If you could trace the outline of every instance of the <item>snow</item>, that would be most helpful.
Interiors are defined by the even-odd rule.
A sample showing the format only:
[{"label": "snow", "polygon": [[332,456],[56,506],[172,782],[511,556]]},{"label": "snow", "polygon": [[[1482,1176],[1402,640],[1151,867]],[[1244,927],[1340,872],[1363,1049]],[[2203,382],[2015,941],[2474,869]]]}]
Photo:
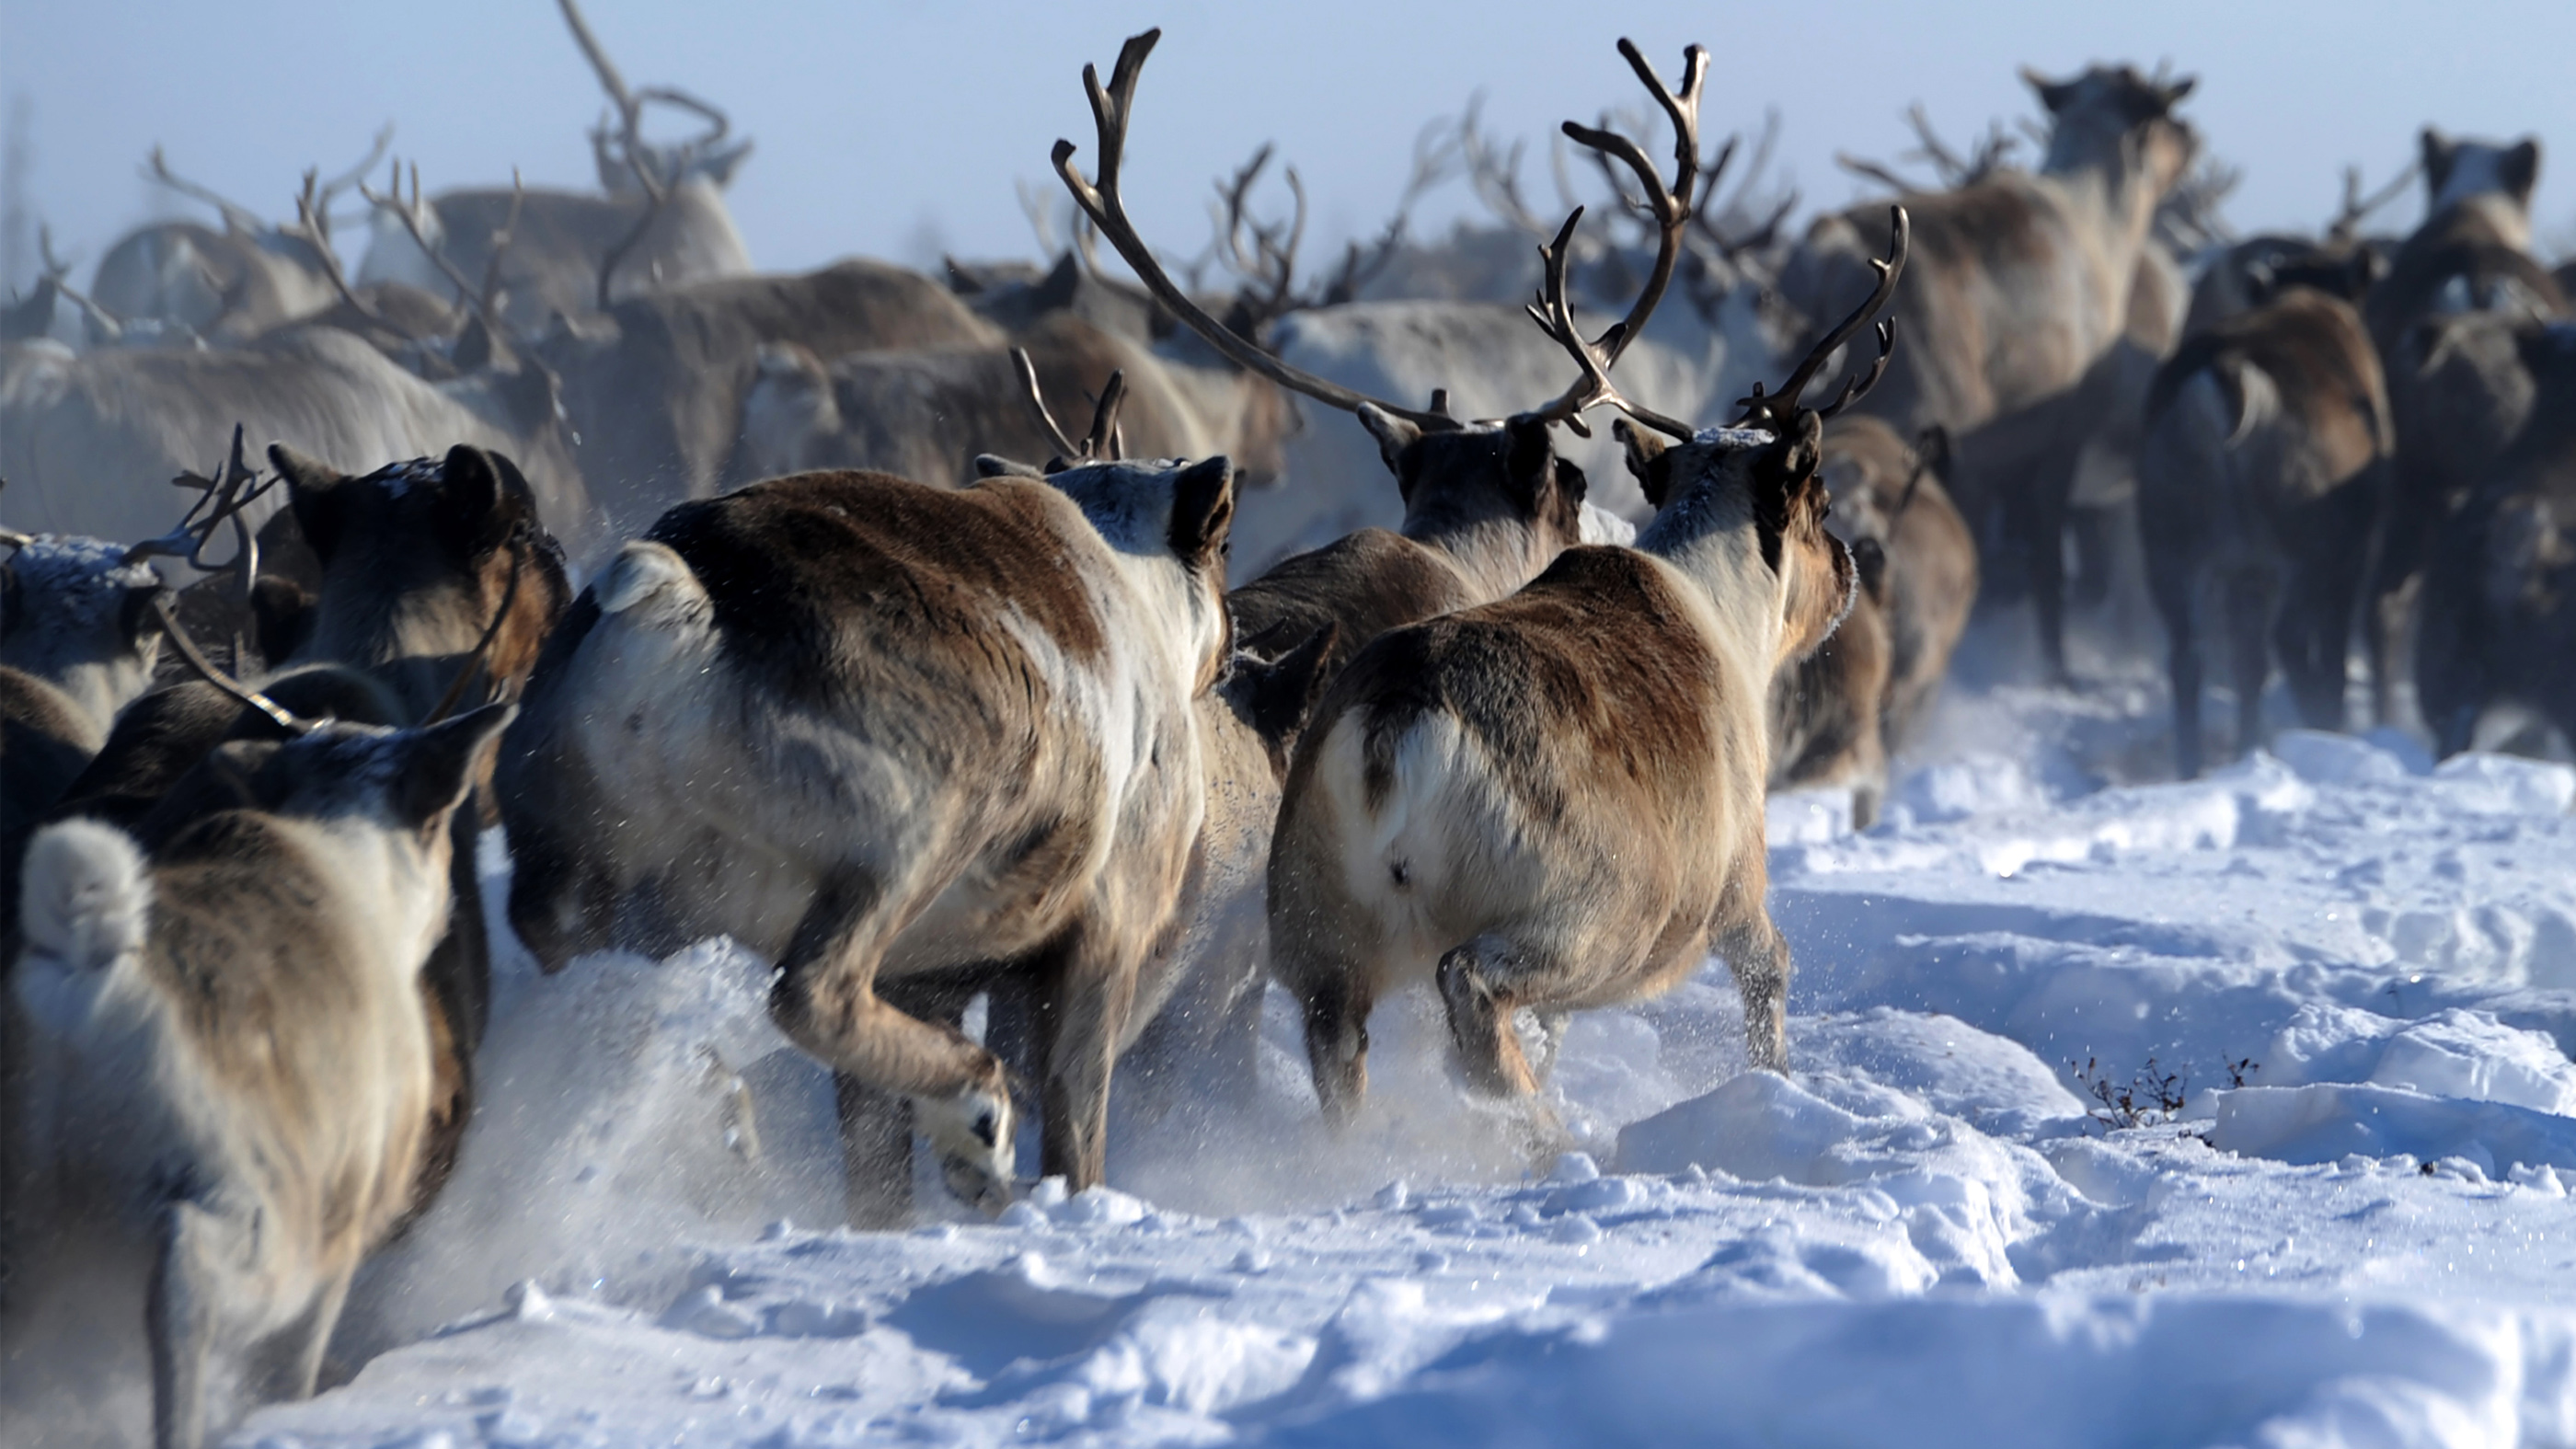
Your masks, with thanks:
[{"label": "snow", "polygon": [[[1772,803],[1772,908],[1795,953],[1791,1079],[1746,1073],[1732,980],[1716,961],[1663,1000],[1576,1017],[1554,1072],[1558,1137],[1460,1087],[1427,997],[1387,1002],[1372,1023],[1371,1105],[1341,1140],[1316,1123],[1293,1013],[1273,999],[1251,1106],[1117,1109],[1109,1190],[1042,1184],[990,1224],[935,1199],[910,1232],[841,1230],[829,1083],[766,1023],[766,967],[722,941],[660,961],[601,955],[546,978],[505,938],[480,1103],[461,1169],[436,1211],[367,1272],[334,1355],[346,1384],[254,1417],[235,1442],[271,1446],[796,1446],[868,1443],[1743,1444],[2576,1445],[2576,769],[2491,755],[2434,764],[2406,739],[2291,733],[2197,783],[2155,783],[2164,706],[2152,687],[2115,681],[2077,693],[1997,686],[1948,699],[1875,830],[1853,835],[1840,797],[1785,796]],[[501,889],[507,860],[486,841],[487,890]]]}]

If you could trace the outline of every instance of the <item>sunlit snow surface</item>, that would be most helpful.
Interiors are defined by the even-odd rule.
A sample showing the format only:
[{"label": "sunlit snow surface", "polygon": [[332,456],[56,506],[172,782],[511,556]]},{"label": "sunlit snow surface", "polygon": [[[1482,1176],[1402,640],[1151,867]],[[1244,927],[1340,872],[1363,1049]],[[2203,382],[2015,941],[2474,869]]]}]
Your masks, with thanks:
[{"label": "sunlit snow surface", "polygon": [[[2151,701],[2003,690],[1954,701],[1875,832],[1850,836],[1837,797],[1783,797],[1772,808],[1773,911],[1796,950],[1791,1081],[1745,1074],[1732,983],[1717,963],[1663,1001],[1577,1019],[1554,1082],[1580,1154],[1527,1162],[1519,1119],[1462,1095],[1428,1001],[1390,1002],[1374,1022],[1369,1116],[1341,1143],[1316,1126],[1291,1015],[1273,1000],[1262,1077],[1243,1108],[1120,1106],[1110,1190],[1067,1199],[1049,1184],[989,1226],[942,1206],[905,1234],[840,1232],[828,1085],[766,1026],[762,965],[717,942],[658,963],[602,956],[542,978],[506,944],[479,1111],[460,1172],[433,1216],[364,1278],[334,1357],[353,1382],[252,1419],[240,1444],[385,1446],[1289,1441],[1296,1444],[2576,1445],[2576,771],[2488,755],[2432,767],[2407,745],[2299,733],[2198,783],[2095,788],[2152,755]],[[2174,1120],[2116,1131],[2089,1117],[2079,1068],[2125,1087],[2153,1062],[2185,1100]]]}]

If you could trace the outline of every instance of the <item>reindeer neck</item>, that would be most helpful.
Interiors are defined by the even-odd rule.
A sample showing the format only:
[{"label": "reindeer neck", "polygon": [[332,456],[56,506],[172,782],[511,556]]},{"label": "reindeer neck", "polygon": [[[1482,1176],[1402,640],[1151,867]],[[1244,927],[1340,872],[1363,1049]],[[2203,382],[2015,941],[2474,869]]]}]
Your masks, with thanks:
[{"label": "reindeer neck", "polygon": [[1499,599],[1517,591],[1546,568],[1561,547],[1553,546],[1545,528],[1501,511],[1436,508],[1406,519],[1401,530],[1404,536],[1445,553],[1481,602]]},{"label": "reindeer neck", "polygon": [[1779,577],[1764,560],[1749,498],[1740,492],[1711,490],[1666,506],[1639,536],[1635,548],[1667,564],[1710,609],[1704,627],[1711,652],[1722,662],[1731,689],[1767,699],[1774,659],[1778,656],[1783,609]]},{"label": "reindeer neck", "polygon": [[2063,140],[2054,145],[2040,175],[2056,185],[2072,212],[2123,271],[2134,266],[2162,197],[2151,176],[2126,147],[2118,143],[2081,145]]}]

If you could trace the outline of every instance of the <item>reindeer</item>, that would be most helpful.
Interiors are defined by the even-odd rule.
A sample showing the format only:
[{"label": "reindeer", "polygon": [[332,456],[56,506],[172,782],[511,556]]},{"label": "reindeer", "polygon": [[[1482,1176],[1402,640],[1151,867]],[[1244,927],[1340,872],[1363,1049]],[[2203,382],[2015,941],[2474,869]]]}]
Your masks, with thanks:
[{"label": "reindeer", "polygon": [[[100,1380],[149,1341],[152,1441],[166,1449],[190,1449],[223,1434],[259,1404],[310,1395],[355,1270],[414,1204],[430,1114],[432,1050],[420,981],[424,961],[448,927],[450,816],[509,709],[496,705],[417,732],[306,722],[291,742],[228,744],[214,761],[243,803],[211,813],[147,851],[115,828],[80,819],[50,826],[31,842],[19,889],[24,941],[11,986],[25,1056],[12,1066],[9,1296],[0,1309],[0,1355],[15,1366],[63,1353],[63,1373],[12,1372],[12,1416],[58,1410],[95,1425],[121,1408]],[[38,1403],[53,1388],[73,1402]]]},{"label": "reindeer", "polygon": [[[2158,373],[2147,406],[2138,503],[2150,589],[2169,636],[2176,774],[2191,779],[2201,768],[2199,617],[2205,596],[2222,594],[2237,705],[2236,753],[2259,739],[2262,692],[2276,654],[2306,723],[2331,730],[2343,725],[2347,647],[2385,499],[2393,441],[2386,387],[2355,300],[2304,285],[2288,285],[2270,302],[2194,336]],[[2319,271],[2349,280],[2350,269],[2331,263]]]},{"label": "reindeer", "polygon": [[[2139,264],[2159,207],[2190,165],[2197,141],[2171,111],[2195,82],[2143,77],[2130,68],[2096,68],[2063,83],[2024,71],[2053,120],[2046,153],[2036,174],[1998,167],[1976,183],[1933,195],[1907,195],[1922,238],[1915,284],[1897,299],[1898,315],[1918,344],[1897,358],[1868,408],[1906,433],[1939,424],[1957,441],[1962,504],[1973,519],[1997,509],[2024,556],[2047,669],[2064,678],[2062,536],[2075,479],[2072,452],[2104,405],[2098,392],[2114,375],[2095,366],[2130,328]],[[1783,273],[1781,288],[1796,303],[1841,287],[1869,256],[1863,215],[1819,218]]]},{"label": "reindeer", "polygon": [[2554,279],[2530,254],[2529,201],[2541,163],[2538,142],[2530,137],[2508,146],[2450,138],[2428,126],[2421,136],[2427,219],[2399,248],[2384,279],[2372,291],[2364,314],[2387,382],[2397,449],[2382,549],[2372,578],[2364,624],[2375,673],[2379,718],[2394,722],[2404,710],[2398,684],[2414,674],[2413,624],[2427,545],[2490,475],[2504,447],[2522,428],[2534,387],[2515,337],[2526,322],[2567,316],[2567,300]]},{"label": "reindeer", "polygon": [[[292,502],[289,514],[317,560],[318,596],[301,646],[260,683],[261,699],[284,702],[282,715],[189,663],[207,678],[147,694],[122,713],[102,749],[52,809],[53,819],[92,818],[135,832],[148,846],[225,801],[184,784],[228,740],[273,741],[288,736],[297,715],[390,726],[442,720],[462,703],[511,695],[533,667],[538,647],[570,597],[559,549],[541,525],[532,488],[505,456],[461,445],[439,460],[415,459],[355,479],[280,445],[269,457]],[[475,1095],[472,1058],[489,1013],[489,965],[473,846],[481,827],[496,817],[487,793],[454,820],[452,931],[439,941],[421,978],[433,1032],[436,1083],[419,1201],[426,1206],[453,1169]],[[237,430],[216,519],[242,517],[247,470]],[[231,564],[238,580],[256,579],[260,553],[245,547]],[[187,632],[165,613],[163,631],[176,648]],[[202,566],[202,540],[188,552]]]},{"label": "reindeer", "polygon": [[[872,473],[801,473],[673,509],[602,574],[547,646],[497,780],[515,857],[510,913],[521,937],[548,968],[614,941],[653,947],[723,931],[780,965],[772,1012],[789,1038],[845,1076],[845,1090],[908,1098],[960,1198],[996,1211],[1011,1197],[1012,1106],[1000,1061],[944,1026],[901,1010],[895,995],[985,961],[1047,983],[1042,1163],[1078,1189],[1101,1181],[1106,1093],[1141,963],[1169,919],[1202,814],[1199,741],[1189,702],[1213,685],[1229,652],[1220,569],[1233,492],[1230,464],[1220,458],[1189,465],[1097,464],[1034,479],[1003,474],[955,492]],[[854,1220],[875,1223],[900,1210],[910,1177],[894,1142],[853,1134],[847,1145]],[[984,783],[1007,776],[1023,783],[998,795]]]},{"label": "reindeer", "polygon": [[2533,391],[2525,422],[2469,497],[2445,520],[2425,553],[2421,644],[2414,664],[2423,713],[2444,756],[2476,746],[2481,721],[2497,706],[2519,706],[2535,712],[2569,740],[2576,740],[2576,683],[2568,664],[2576,655],[2576,326],[2522,322],[2513,333],[2521,369]]},{"label": "reindeer", "polygon": [[740,445],[746,399],[759,379],[763,346],[794,343],[820,359],[871,349],[1000,346],[1003,336],[932,279],[886,264],[853,258],[809,274],[725,278],[678,285],[618,301],[596,320],[562,322],[531,350],[562,379],[566,413],[583,440],[582,468],[611,515],[628,527],[678,501],[710,495],[730,483],[749,481],[732,462]]},{"label": "reindeer", "polygon": [[[561,0],[559,8],[615,113],[589,137],[604,195],[518,187],[450,190],[414,207],[409,223],[399,210],[377,210],[374,239],[357,277],[358,282],[400,281],[436,294],[447,289],[450,271],[478,277],[499,269],[505,321],[517,332],[542,330],[554,315],[607,310],[615,301],[670,286],[749,274],[751,259],[722,199],[724,190],[752,147],[749,140],[729,143],[730,120],[721,108],[674,86],[630,87],[572,0]],[[705,124],[704,132],[676,145],[648,142],[640,129],[646,112],[656,106],[693,115]]]},{"label": "reindeer", "polygon": [[1855,414],[1841,418],[1824,436],[1819,474],[1837,504],[1827,525],[1852,554],[1857,585],[1851,612],[1830,638],[1776,678],[1771,700],[1772,786],[1850,785],[1853,789],[1852,824],[1856,830],[1873,825],[1888,785],[1888,763],[1905,742],[1943,680],[1977,592],[1977,556],[1973,538],[1938,479],[1948,440],[1935,430],[1910,446],[1880,418]]},{"label": "reindeer", "polygon": [[[1160,31],[1147,31],[1125,43],[1107,89],[1086,69],[1101,151],[1096,183],[1072,166],[1073,143],[1059,141],[1054,162],[1078,204],[1163,306],[1228,358],[1294,392],[1356,415],[1398,483],[1406,515],[1402,534],[1368,528],[1283,562],[1230,596],[1236,624],[1250,636],[1299,640],[1330,624],[1334,631],[1326,673],[1383,630],[1504,596],[1538,574],[1562,549],[1581,540],[1587,479],[1581,470],[1556,455],[1551,428],[1578,415],[1589,384],[1580,377],[1552,402],[1497,422],[1461,423],[1437,389],[1427,410],[1405,409],[1319,378],[1265,352],[1235,327],[1210,317],[1166,274],[1124,210],[1118,178],[1137,80]],[[1644,328],[1674,276],[1700,176],[1697,119],[1706,56],[1693,49],[1679,90],[1668,90],[1633,44],[1621,52],[1676,128],[1675,173],[1669,185],[1633,139],[1568,121],[1568,136],[1615,159],[1637,176],[1661,225],[1662,248],[1627,316],[1606,333],[1604,368],[1615,364]],[[1561,230],[1557,245],[1570,245],[1579,212]]]},{"label": "reindeer", "polygon": [[[1269,874],[1274,973],[1303,1006],[1310,1065],[1326,1119],[1346,1123],[1365,1094],[1366,1021],[1378,996],[1420,973],[1435,977],[1468,1081],[1486,1093],[1526,1095],[1538,1086],[1511,1024],[1516,1009],[1530,1006],[1556,1035],[1566,1012],[1657,993],[1696,967],[1713,938],[1737,975],[1754,1066],[1784,1072],[1788,950],[1764,912],[1763,785],[1770,772],[1765,711],[1777,669],[1823,642],[1849,608],[1855,587],[1850,553],[1822,527],[1829,500],[1817,477],[1822,427],[1882,374],[1894,332],[1880,326],[1880,361],[1822,410],[1800,401],[1830,357],[1887,304],[1906,258],[1904,210],[1868,300],[1820,341],[1773,396],[1756,391],[1736,426],[1700,432],[1629,402],[1611,387],[1565,305],[1565,233],[1551,251],[1542,321],[1585,373],[1574,402],[1618,406],[1620,437],[1658,514],[1631,549],[1575,547],[1513,597],[1380,636],[1343,669],[1300,742],[1285,791]],[[1627,420],[1684,441],[1665,447]]]},{"label": "reindeer", "polygon": [[[336,298],[337,260],[326,254],[328,208],[382,160],[393,134],[390,124],[378,133],[365,159],[327,182],[307,182],[314,209],[290,225],[272,225],[245,207],[177,174],[156,145],[142,173],[146,181],[215,207],[222,219],[221,231],[183,220],[155,223],[126,234],[102,257],[86,302],[94,341],[117,340],[128,327],[147,326],[155,337],[174,335],[237,344],[330,307]],[[309,229],[317,219],[326,231],[318,237]]]},{"label": "reindeer", "polygon": [[[462,441],[519,458],[547,516],[577,548],[588,545],[601,527],[573,456],[552,380],[542,370],[498,354],[453,382],[424,383],[356,336],[332,328],[304,327],[251,349],[201,352],[122,349],[70,357],[39,344],[0,347],[10,376],[0,387],[0,473],[13,481],[0,506],[14,528],[130,538],[156,527],[162,513],[156,494],[166,480],[187,470],[203,439],[243,423],[255,435],[292,436],[325,460],[360,467],[386,457],[412,457]],[[269,503],[251,521],[264,522]]]},{"label": "reindeer", "polygon": [[1100,393],[1111,375],[1122,378],[1125,428],[1140,457],[1234,455],[1240,442],[1276,457],[1276,440],[1222,436],[1207,427],[1155,353],[1101,330],[1068,311],[1046,315],[1010,346],[861,351],[825,365],[809,351],[791,344],[768,344],[761,351],[759,375],[744,403],[743,437],[730,472],[751,479],[820,468],[873,468],[944,486],[960,486],[974,477],[973,458],[982,451],[1008,457],[1044,457],[1051,442],[1063,457],[1063,439],[1012,398],[1031,377],[1055,394]]}]

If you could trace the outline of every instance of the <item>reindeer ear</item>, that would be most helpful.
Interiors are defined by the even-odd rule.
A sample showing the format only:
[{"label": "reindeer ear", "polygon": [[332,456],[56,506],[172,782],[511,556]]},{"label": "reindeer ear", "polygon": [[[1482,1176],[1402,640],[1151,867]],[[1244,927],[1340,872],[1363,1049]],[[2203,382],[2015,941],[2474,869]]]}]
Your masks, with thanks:
[{"label": "reindeer ear", "polygon": [[2072,98],[2073,84],[2050,81],[2033,67],[2023,66],[2020,71],[2021,78],[2034,90],[2044,107],[2053,114],[2059,112]]},{"label": "reindeer ear", "polygon": [[1944,424],[1927,424],[1918,434],[1913,449],[1922,468],[1933,475],[1946,477],[1949,472],[1952,459],[1952,445],[1950,433]]},{"label": "reindeer ear", "polygon": [[2508,191],[2519,201],[2527,203],[2536,183],[2540,159],[2539,142],[2533,138],[2526,138],[2505,152],[2500,167],[2501,177]]},{"label": "reindeer ear", "polygon": [[1362,402],[1356,411],[1359,420],[1377,442],[1385,465],[1401,480],[1405,475],[1400,459],[1407,448],[1422,437],[1421,429],[1409,421],[1392,415],[1372,403]]},{"label": "reindeer ear", "polygon": [[1283,655],[1264,663],[1238,663],[1235,688],[1250,724],[1270,749],[1283,757],[1305,725],[1331,676],[1326,666],[1339,635],[1339,625],[1328,621]]},{"label": "reindeer ear", "polygon": [[2447,179],[2456,146],[2436,128],[2428,125],[2420,132],[2419,143],[2422,165],[2429,195],[2438,197]]},{"label": "reindeer ear", "polygon": [[157,581],[150,584],[127,587],[120,603],[119,629],[128,647],[137,646],[148,635],[161,627],[159,613],[154,606],[165,587]]},{"label": "reindeer ear", "polygon": [[508,521],[503,515],[503,482],[491,456],[473,445],[461,444],[453,446],[443,461],[433,525],[443,543],[458,554],[471,558],[498,544],[507,531]]},{"label": "reindeer ear", "polygon": [[298,452],[282,443],[275,443],[267,451],[272,466],[288,483],[290,502],[298,526],[317,558],[327,565],[339,541],[343,498],[340,491],[348,477],[321,461]]},{"label": "reindeer ear", "polygon": [[1514,497],[1525,509],[1535,509],[1540,495],[1549,480],[1556,458],[1549,422],[1530,414],[1520,414],[1508,419],[1504,425],[1508,443],[1505,473]]},{"label": "reindeer ear", "polygon": [[1781,481],[1795,493],[1822,486],[1818,470],[1821,462],[1822,419],[1816,412],[1801,409],[1791,427],[1795,434],[1788,442],[1781,456]]},{"label": "reindeer ear", "polygon": [[1041,479],[1049,475],[1039,467],[989,454],[979,454],[972,460],[977,479],[1004,477]]},{"label": "reindeer ear", "polygon": [[1175,478],[1168,537],[1174,553],[1194,569],[1222,569],[1234,509],[1232,465],[1228,457],[1219,455],[1181,469]]},{"label": "reindeer ear", "polygon": [[467,712],[436,725],[412,732],[403,743],[396,776],[389,793],[398,820],[415,827],[431,825],[461,802],[483,750],[517,714],[516,704],[496,703]]},{"label": "reindeer ear", "polygon": [[2196,86],[2197,77],[2182,77],[2159,88],[2159,95],[2164,107],[2168,111],[2188,96]]},{"label": "reindeer ear", "polygon": [[1626,418],[1619,418],[1613,422],[1614,436],[1622,446],[1625,463],[1650,505],[1659,509],[1664,506],[1670,490],[1670,460],[1667,441],[1661,436],[1633,426]]}]

